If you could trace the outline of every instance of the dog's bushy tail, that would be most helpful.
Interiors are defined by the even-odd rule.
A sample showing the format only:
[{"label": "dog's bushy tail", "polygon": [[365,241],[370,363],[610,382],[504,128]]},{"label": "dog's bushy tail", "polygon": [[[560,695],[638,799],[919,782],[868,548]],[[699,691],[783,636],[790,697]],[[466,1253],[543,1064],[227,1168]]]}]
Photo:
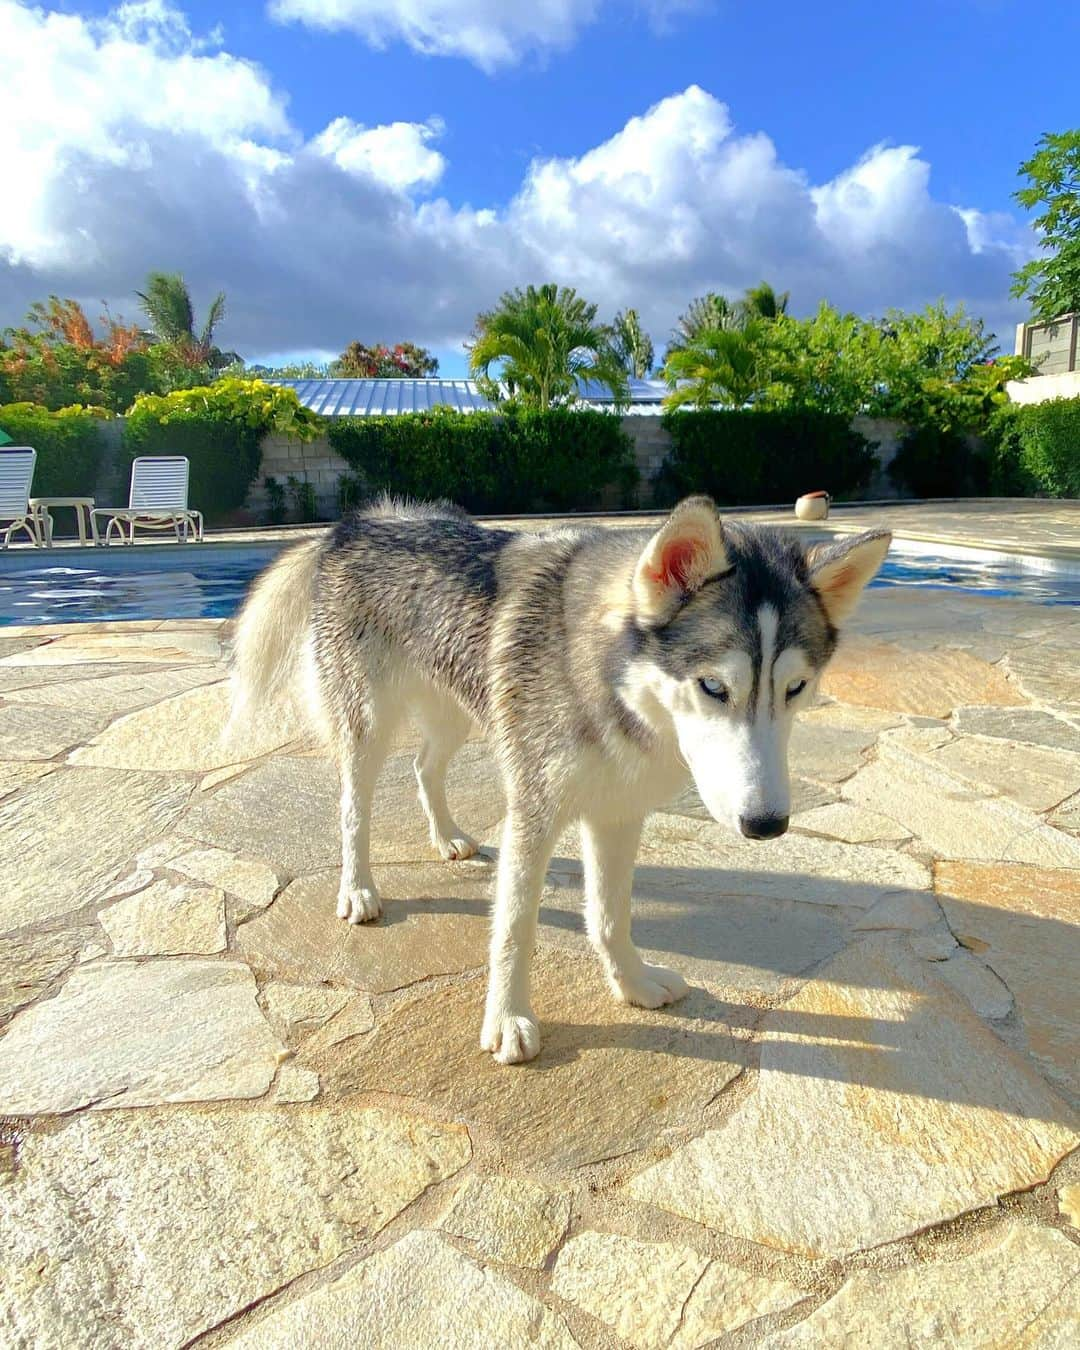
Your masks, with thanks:
[{"label": "dog's bushy tail", "polygon": [[[258,578],[237,618],[231,674],[231,713],[222,738],[227,745],[240,746],[249,730],[273,717],[277,728],[301,732],[306,724],[318,729],[320,721],[315,681],[310,678],[310,630],[313,584],[322,541],[314,540],[291,547]],[[302,683],[304,708],[300,708]]]}]

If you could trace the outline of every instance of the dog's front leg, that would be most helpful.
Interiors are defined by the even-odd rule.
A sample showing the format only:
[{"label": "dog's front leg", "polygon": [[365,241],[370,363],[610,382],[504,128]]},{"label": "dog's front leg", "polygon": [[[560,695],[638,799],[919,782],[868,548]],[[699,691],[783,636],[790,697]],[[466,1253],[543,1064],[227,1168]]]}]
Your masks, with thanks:
[{"label": "dog's front leg", "polygon": [[643,820],[617,823],[583,820],[581,824],[586,900],[586,922],[589,938],[599,956],[609,983],[617,998],[632,1005],[653,1009],[677,1000],[689,991],[685,981],[675,970],[644,964],[632,941],[630,911],[633,871]]},{"label": "dog's front leg", "polygon": [[551,822],[540,823],[522,813],[511,811],[506,820],[498,867],[488,989],[481,1043],[501,1064],[515,1064],[534,1059],[540,1048],[539,1027],[531,1008],[529,970],[536,937],[537,918],[544,875],[554,841]]}]

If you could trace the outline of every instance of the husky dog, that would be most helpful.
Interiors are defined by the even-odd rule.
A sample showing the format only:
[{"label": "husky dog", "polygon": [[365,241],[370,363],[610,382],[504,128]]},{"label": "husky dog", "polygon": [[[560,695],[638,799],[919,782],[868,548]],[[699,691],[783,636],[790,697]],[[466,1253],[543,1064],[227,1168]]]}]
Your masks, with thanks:
[{"label": "husky dog", "polygon": [[696,496],[680,503],[659,530],[562,527],[538,534],[481,528],[453,506],[385,502],[344,519],[326,540],[306,542],[285,553],[258,580],[238,620],[234,672],[234,725],[280,701],[295,684],[336,756],[341,778],[342,871],[337,914],[352,924],[378,919],[382,906],[369,864],[369,818],[377,776],[400,718],[412,714],[424,736],[414,769],[434,848],[446,859],[467,859],[478,847],[451,817],[444,788],[448,763],[477,723],[492,744],[503,776],[507,811],[498,864],[488,992],[480,1044],[505,1065],[528,1061],[539,1053],[539,1028],[530,1004],[529,971],[545,869],[562,828],[579,820],[584,857],[587,931],[617,999],[651,1009],[681,998],[689,988],[677,972],[643,963],[631,940],[629,895],[643,819],[693,779],[710,814],[757,841],[785,833],[790,809],[787,745],[794,714],[808,702],[837,642],[837,630],[884,559],[891,535],[874,531],[809,548],[773,529],[722,522],[712,500]]}]

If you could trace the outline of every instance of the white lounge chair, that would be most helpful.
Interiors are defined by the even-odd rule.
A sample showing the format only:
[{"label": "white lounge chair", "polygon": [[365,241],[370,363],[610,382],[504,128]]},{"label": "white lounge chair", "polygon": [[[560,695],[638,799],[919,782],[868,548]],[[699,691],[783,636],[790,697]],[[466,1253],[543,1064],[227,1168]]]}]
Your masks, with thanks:
[{"label": "white lounge chair", "polygon": [[[189,467],[188,458],[181,456],[144,456],[133,460],[128,508],[96,508],[91,516],[104,518],[106,522],[103,543],[110,544],[114,528],[122,543],[134,544],[136,527],[150,529],[173,529],[177,542],[187,542],[192,531],[197,542],[204,541],[202,513],[187,506]],[[129,527],[126,541],[124,533],[125,524]]]},{"label": "white lounge chair", "polygon": [[[0,530],[2,537],[1,547],[7,549],[13,533],[24,529],[35,547],[42,547],[44,543],[39,519],[28,503],[36,461],[36,449],[29,447],[7,446],[0,449]],[[4,527],[3,521],[11,522]]]}]

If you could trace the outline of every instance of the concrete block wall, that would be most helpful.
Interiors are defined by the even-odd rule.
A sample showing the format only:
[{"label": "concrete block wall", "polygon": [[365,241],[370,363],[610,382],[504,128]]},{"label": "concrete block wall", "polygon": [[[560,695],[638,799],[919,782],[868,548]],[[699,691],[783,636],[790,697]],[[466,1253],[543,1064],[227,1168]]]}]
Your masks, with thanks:
[{"label": "concrete block wall", "polygon": [[[266,477],[273,477],[285,487],[289,475],[314,486],[319,518],[334,519],[340,514],[338,488],[339,479],[351,472],[349,464],[333,452],[326,438],[322,437],[306,444],[271,434],[263,440],[261,471],[249,494],[245,506],[257,519],[264,519],[269,509],[269,498],[265,484]],[[642,477],[640,496],[642,506],[651,503],[651,481],[658,471],[670,447],[670,440],[657,417],[624,417],[621,424],[634,443],[635,460]]]},{"label": "concrete block wall", "polygon": [[122,416],[97,422],[104,442],[93,492],[96,504],[104,506],[127,504],[129,488],[129,473],[122,449],[123,432],[125,420]]},{"label": "concrete block wall", "polygon": [[[642,479],[639,491],[640,505],[652,505],[652,485],[671,447],[671,440],[658,417],[636,416],[622,418],[622,425],[633,441],[635,458]],[[900,494],[886,473],[907,428],[904,423],[891,419],[859,416],[853,419],[852,427],[874,444],[879,465],[865,493],[868,499],[895,498]],[[828,489],[828,484],[807,483],[805,490]]]},{"label": "concrete block wall", "polygon": [[653,504],[653,483],[671,447],[671,439],[658,416],[625,416],[621,420],[622,428],[633,443],[635,462],[641,477],[638,492],[639,506],[647,507]]},{"label": "concrete block wall", "polygon": [[874,444],[874,452],[878,458],[878,466],[864,494],[867,500],[892,499],[898,498],[900,494],[887,473],[888,466],[894,458],[905,433],[908,429],[905,423],[893,419],[856,416],[852,422],[852,428]]},{"label": "concrete block wall", "polygon": [[[290,475],[314,487],[319,518],[336,519],[340,513],[338,482],[341,477],[350,474],[349,464],[333,452],[325,437],[306,444],[273,435],[264,439],[261,471],[247,498],[246,509],[258,520],[264,520],[270,507],[264,479],[274,476],[284,487]],[[653,504],[652,485],[670,449],[671,441],[658,416],[628,416],[621,419],[623,428],[632,441],[634,456],[641,478],[637,503],[644,508]],[[880,466],[866,492],[868,498],[896,498],[898,494],[886,471],[897,450],[905,429],[905,425],[892,419],[856,417],[852,426],[876,445]],[[829,485],[807,484],[808,491]],[[612,502],[606,504],[616,507],[621,503]]]},{"label": "concrete block wall", "polygon": [[349,464],[333,452],[326,438],[322,437],[306,444],[281,436],[272,435],[265,438],[262,445],[262,464],[259,475],[248,495],[246,508],[260,519],[265,518],[269,507],[269,498],[265,484],[266,477],[274,477],[287,490],[287,479],[291,476],[314,487],[319,518],[334,519],[340,514],[338,488],[339,479],[350,472]]}]

